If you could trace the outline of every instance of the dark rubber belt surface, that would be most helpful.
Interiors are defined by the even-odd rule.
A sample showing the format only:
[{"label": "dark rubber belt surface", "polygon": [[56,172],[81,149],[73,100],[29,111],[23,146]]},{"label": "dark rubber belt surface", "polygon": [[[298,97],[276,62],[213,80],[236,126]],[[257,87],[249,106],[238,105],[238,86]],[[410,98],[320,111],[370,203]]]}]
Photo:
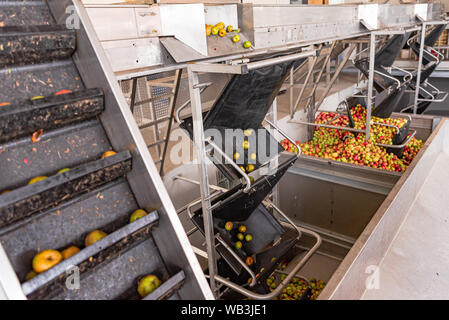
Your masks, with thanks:
[{"label": "dark rubber belt surface", "polygon": [[293,63],[294,62],[287,62],[250,71],[246,74],[233,76],[224,89],[222,93],[204,119],[204,128],[220,127],[246,129],[251,128],[259,128],[269,109],[273,101],[280,89]]}]

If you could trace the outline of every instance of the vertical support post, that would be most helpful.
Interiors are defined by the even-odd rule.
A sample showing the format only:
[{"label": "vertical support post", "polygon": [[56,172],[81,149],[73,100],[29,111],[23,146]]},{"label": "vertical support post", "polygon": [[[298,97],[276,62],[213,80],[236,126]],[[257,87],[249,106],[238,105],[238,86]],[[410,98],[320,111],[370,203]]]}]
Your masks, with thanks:
[{"label": "vertical support post", "polygon": [[308,84],[310,78],[313,73],[315,65],[318,60],[318,56],[320,55],[321,47],[322,49],[322,45],[321,43],[316,51],[318,53],[313,57],[309,57],[308,59],[309,65],[309,69],[305,79],[303,87],[302,87],[298,97],[291,111],[291,118],[293,119],[295,113],[299,104],[302,100],[302,97],[305,91]]},{"label": "vertical support post", "polygon": [[366,109],[367,109],[365,140],[368,141],[370,136],[370,128],[371,116],[373,101],[373,83],[374,79],[375,51],[375,42],[376,36],[374,32],[371,32],[370,37],[369,61],[369,66],[368,89],[368,93]]},{"label": "vertical support post", "polygon": [[[314,108],[316,101],[316,96],[315,91],[313,91],[307,105],[305,111],[306,109],[308,120],[308,122],[312,123],[315,122],[315,113]],[[313,138],[315,130],[315,126],[308,126],[308,140],[314,139]]]},{"label": "vertical support post", "polygon": [[137,84],[137,78],[133,78],[132,81],[132,90],[131,95],[130,108],[133,115],[134,112],[135,100],[136,96]]},{"label": "vertical support post", "polygon": [[199,176],[204,228],[207,250],[211,292],[212,291],[215,297],[217,289],[215,279],[217,271],[217,265],[215,257],[215,241],[210,198],[209,182],[208,178],[206,162],[207,160],[202,113],[200,90],[197,86],[199,83],[198,74],[192,71],[189,65],[188,68],[189,90],[190,94],[193,125],[193,129],[194,143],[198,165]]},{"label": "vertical support post", "polygon": [[417,108],[419,95],[421,76],[422,64],[424,49],[425,36],[426,30],[426,26],[427,26],[425,22],[423,22],[422,25],[420,41],[420,46],[418,62],[417,78],[416,80],[415,93],[413,110],[413,114],[417,114]]},{"label": "vertical support post", "polygon": [[178,69],[175,73],[175,84],[172,93],[173,91],[173,95],[171,98],[170,103],[169,114],[170,118],[168,124],[167,132],[166,134],[164,148],[162,154],[160,168],[160,175],[162,176],[164,173],[163,169],[164,167],[165,159],[169,141],[171,129],[175,112],[177,97],[181,80],[182,73],[182,69]]},{"label": "vertical support post", "polygon": [[[273,101],[271,108],[271,117],[270,121],[275,125],[277,126],[277,99],[276,97]],[[272,201],[277,205],[279,205],[279,184],[276,184],[274,188],[272,190]]]},{"label": "vertical support post", "polygon": [[[150,101],[151,110],[154,123],[153,130],[155,136],[155,140],[158,141],[160,141],[159,129],[157,118],[157,113],[156,113],[154,101]],[[162,152],[160,144],[161,143],[157,143],[156,146],[158,154],[158,161],[161,161],[162,159]],[[150,88],[149,94],[150,92],[150,98],[153,98],[152,90]],[[151,88],[152,88],[151,84],[150,87]]]},{"label": "vertical support post", "polygon": [[[361,87],[360,86],[361,74],[361,72],[358,68],[357,71],[357,88]],[[358,47],[356,54],[358,54],[362,51],[363,47],[363,45],[364,44],[360,43],[359,42]]]},{"label": "vertical support post", "polygon": [[290,79],[289,77],[290,91],[289,95],[290,97],[290,115],[293,115],[294,113],[294,108],[293,104],[294,96],[294,66],[292,66],[292,68],[290,70]]},{"label": "vertical support post", "polygon": [[329,50],[330,50],[328,54],[326,56],[323,62],[323,66],[321,68],[317,77],[313,80],[314,85],[312,89],[311,96],[311,98],[307,101],[306,108],[307,110],[310,106],[311,107],[315,106],[316,95],[316,91],[320,81],[323,73],[327,64],[330,60],[331,55],[334,49],[337,42],[338,41],[334,41],[331,46]]}]

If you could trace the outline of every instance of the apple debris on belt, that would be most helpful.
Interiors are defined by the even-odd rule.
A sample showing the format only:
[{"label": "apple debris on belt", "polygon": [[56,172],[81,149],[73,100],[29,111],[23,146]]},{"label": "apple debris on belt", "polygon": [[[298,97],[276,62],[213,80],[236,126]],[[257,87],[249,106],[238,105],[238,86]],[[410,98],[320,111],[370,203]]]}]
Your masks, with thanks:
[{"label": "apple debris on belt", "polygon": [[33,143],[34,143],[38,142],[41,138],[43,134],[43,129],[41,129],[33,133],[31,139]]},{"label": "apple debris on belt", "polygon": [[56,91],[55,96],[60,95],[71,93],[73,92],[70,90],[61,90],[57,92]]}]

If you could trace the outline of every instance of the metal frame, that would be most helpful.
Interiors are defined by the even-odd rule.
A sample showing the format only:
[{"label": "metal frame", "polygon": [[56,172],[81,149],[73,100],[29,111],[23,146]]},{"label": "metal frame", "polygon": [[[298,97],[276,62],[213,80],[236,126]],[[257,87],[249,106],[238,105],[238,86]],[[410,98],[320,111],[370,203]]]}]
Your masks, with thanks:
[{"label": "metal frame", "polygon": [[[356,57],[369,50],[369,71],[367,87],[367,95],[353,95],[353,97],[359,96],[367,99],[366,107],[367,111],[365,130],[359,129],[335,126],[328,124],[330,123],[339,117],[335,118],[325,124],[317,124],[312,122],[293,119],[295,109],[290,111],[294,111],[291,115],[290,123],[295,123],[312,127],[322,127],[340,130],[363,133],[365,134],[365,140],[368,141],[371,133],[371,124],[373,100],[375,97],[373,93],[374,74],[376,73],[388,78],[396,82],[398,87],[402,86],[408,83],[413,77],[412,73],[395,66],[391,66],[391,68],[405,73],[403,84],[397,79],[379,72],[374,69],[375,60],[376,38],[378,36],[397,34],[402,34],[407,32],[420,30],[417,26],[410,28],[402,28],[395,30],[383,30],[371,31],[369,34],[369,46],[366,48],[356,53],[351,59],[353,63]],[[330,89],[329,84],[325,93],[313,110],[313,117],[324,100],[325,96]],[[343,69],[344,63],[349,59],[350,55],[355,48],[355,44],[351,44],[354,45],[341,64]],[[377,143],[380,146],[392,148],[399,148],[404,145],[389,145]],[[374,124],[386,126],[391,126],[381,123],[372,123]],[[407,140],[407,144],[414,135],[414,132]],[[445,99],[448,93],[442,98]],[[396,127],[398,133],[400,129]],[[301,91],[299,99],[301,97],[302,91]],[[334,76],[338,76],[337,72]],[[438,89],[434,87],[440,93],[441,93]],[[408,117],[410,122],[411,117]],[[352,40],[346,40],[350,42]]]},{"label": "metal frame", "polygon": [[[279,57],[262,60],[255,62],[248,62],[244,60],[240,60],[224,64],[197,63],[189,64],[187,68],[189,81],[190,102],[192,111],[193,127],[193,138],[198,164],[200,190],[201,194],[201,202],[203,213],[203,220],[207,251],[209,275],[209,279],[212,292],[217,296],[218,292],[217,281],[229,286],[233,289],[253,298],[264,299],[264,295],[251,296],[255,294],[246,289],[231,282],[229,283],[217,274],[217,268],[215,252],[215,237],[213,228],[211,199],[210,186],[207,171],[207,153],[206,142],[232,164],[233,160],[226,156],[222,150],[211,141],[205,138],[204,133],[201,98],[201,90],[207,87],[207,84],[202,84],[199,82],[198,73],[210,73],[245,74],[251,70],[284,62],[292,61],[307,57],[313,56],[317,53],[313,50],[286,55]],[[289,137],[274,124],[265,118],[266,122],[275,129],[283,136],[287,138],[296,145],[295,141]],[[245,174],[235,165],[236,169],[242,174],[246,181],[245,191],[249,191],[251,184],[249,177]],[[180,122],[179,116],[180,110],[176,112],[176,120]],[[187,101],[180,109],[182,109],[189,105]],[[192,233],[196,231],[192,229]]]},{"label": "metal frame", "polygon": [[[343,57],[341,62],[337,65],[332,78],[330,78],[330,72],[331,57],[337,44],[344,41],[338,40],[334,40],[330,46],[323,48],[323,44],[319,44],[316,50],[319,52],[326,50],[326,52],[323,57],[324,60],[320,62],[322,64],[318,71],[314,69],[318,63],[320,55],[315,56],[312,60],[306,61],[296,68],[292,68],[288,80],[288,86],[290,89],[290,118],[293,119],[298,109],[298,107],[301,101],[307,101],[305,108],[307,110],[313,105],[314,113],[321,106],[336,80],[356,47],[356,45],[351,43],[348,48],[345,48],[346,52]],[[316,104],[316,91],[325,70],[326,68],[326,87],[323,93]],[[308,72],[305,75],[304,83],[300,84],[295,82],[294,78],[295,74],[308,64],[309,66]],[[294,104],[293,102],[294,91],[293,89],[298,87],[302,88]],[[306,88],[312,85],[311,94],[303,99],[303,97]],[[318,72],[318,76],[314,77],[314,72]],[[302,75],[298,80],[303,79]],[[312,80],[312,84],[308,82]]]},{"label": "metal frame", "polygon": [[[314,57],[312,65],[307,74],[305,83],[295,104],[293,104],[292,89],[290,93],[290,111],[292,119],[300,101],[307,99],[307,107],[314,105],[313,111],[316,112],[328,93],[355,47],[354,43],[350,43],[351,48],[336,70],[332,78],[327,73],[327,86],[324,93],[316,104],[315,97],[316,88],[325,69],[330,72],[330,55],[337,42],[352,38],[353,42],[357,42],[357,37],[368,35],[373,38],[373,35],[398,34],[416,30],[420,28],[413,26],[415,19],[407,8],[415,6],[412,4],[407,6],[391,6],[394,10],[387,9],[387,6],[376,5],[381,9],[370,15],[365,5],[350,6],[347,10],[355,10],[360,14],[353,22],[354,26],[358,23],[358,27],[342,31],[342,33],[318,40],[321,36],[313,37],[305,36],[303,42],[298,38],[296,42],[260,49],[253,50],[243,53],[230,54],[201,59],[196,63],[192,70],[199,72],[203,70],[207,72],[230,73],[238,74],[247,72],[249,69],[261,67],[265,63],[271,64],[270,59],[263,60],[252,65],[250,64],[243,66],[250,68],[246,70],[238,68],[242,65],[220,65],[216,63],[234,60],[244,61],[251,57],[316,45],[321,49],[324,42],[332,42],[331,47],[319,71],[319,75],[313,82],[312,94],[303,100],[302,96],[309,81],[313,76],[314,67],[319,57]],[[190,63],[173,63],[167,60],[165,65],[141,69],[130,73],[120,72],[116,73],[118,80],[133,79],[133,84],[136,78],[153,74],[191,67]],[[154,142],[149,147],[157,147],[161,156],[157,162],[161,162],[161,175],[163,171],[162,166],[164,162],[165,152],[161,152],[161,144],[165,143],[164,151],[166,149],[168,136],[171,132],[167,132],[167,139]],[[372,25],[385,25],[382,30],[373,30],[367,20],[377,19],[379,23],[375,23]],[[437,10],[429,4],[426,8],[428,17],[435,18]],[[294,79],[294,72],[292,68],[290,76],[290,86],[295,88]],[[256,29],[260,32],[256,25],[248,24],[249,32],[254,33]],[[324,7],[330,15],[324,24],[333,21],[332,11]],[[311,18],[309,11],[314,8],[303,8],[307,19]],[[367,125],[371,117],[371,111],[368,107],[367,118]],[[365,131],[366,139],[369,139],[369,124]],[[397,18],[401,9],[406,17]],[[368,99],[371,105],[373,97],[371,90]],[[322,28],[320,24],[316,22],[316,28]],[[216,72],[210,69],[217,66]],[[156,128],[159,123],[152,123]],[[368,87],[372,87],[372,83],[368,83]],[[262,6],[256,4],[254,8]],[[392,13],[391,17],[385,13]],[[278,11],[284,8],[277,8]],[[297,22],[300,27],[301,22]],[[429,24],[433,22],[423,22]]]},{"label": "metal frame", "polygon": [[0,300],[26,300],[26,297],[22,289],[21,284],[12,266],[9,261],[6,253],[4,250],[2,245],[0,243]]},{"label": "metal frame", "polygon": [[[295,104],[290,106],[290,115],[292,119],[297,110],[299,103],[304,100],[307,100],[307,104],[309,104],[311,97],[312,99],[313,94],[303,99],[302,97],[309,83],[309,79],[310,79],[314,71],[314,69],[319,57],[319,53],[318,55],[314,56],[311,62],[309,62],[310,66],[309,65],[309,70],[307,74],[300,92]],[[302,66],[301,64],[296,70],[292,70],[290,77],[291,89],[290,87],[291,93],[291,100],[294,86],[294,75]],[[322,44],[320,44],[316,50],[321,53],[322,48]],[[316,87],[318,82],[314,81],[314,86],[312,90],[313,92]],[[325,66],[324,62],[320,71],[320,75]],[[327,52],[329,53],[325,57],[326,60],[331,54],[331,52]],[[335,42],[333,42],[332,49],[335,44]]]},{"label": "metal frame", "polygon": [[215,278],[217,270],[217,263],[215,257],[215,241],[213,229],[213,223],[211,213],[211,197],[209,189],[209,179],[207,173],[206,161],[207,157],[206,152],[201,103],[200,88],[197,87],[199,83],[198,74],[192,70],[191,66],[188,67],[189,88],[193,122],[193,136],[197,159],[200,182],[201,201],[203,210],[203,219],[207,249],[209,274],[210,276],[209,282],[213,295],[216,296],[217,292],[217,287],[215,282]]},{"label": "metal frame", "polygon": [[148,150],[119,85],[103,48],[100,43],[85,9],[80,0],[48,0],[48,4],[58,24],[64,22],[66,18],[65,10],[68,5],[73,5],[80,20],[80,28],[76,30],[78,41],[74,61],[78,68],[86,87],[102,87],[105,95],[106,108],[100,119],[115,150],[130,150],[133,156],[132,171],[126,175],[139,207],[157,207],[159,215],[159,227],[152,230],[152,236],[169,271],[174,273],[181,269],[185,272],[186,278],[184,284],[178,291],[180,298],[201,299],[214,299],[194,252],[188,243],[188,239],[171,200]]},{"label": "metal frame", "polygon": [[[164,165],[172,126],[175,115],[175,108],[180,85],[182,74],[182,69],[176,69],[173,78],[173,83],[168,83],[147,81],[146,85],[152,87],[163,87],[172,88],[171,93],[145,99],[140,101],[136,101],[138,78],[144,78],[147,76],[142,76],[134,78],[131,81],[130,111],[134,114],[135,106],[150,103],[150,107],[154,121],[139,126],[140,130],[153,127],[153,132],[155,137],[155,141],[146,146],[149,149],[155,147],[157,148],[158,155],[158,159],[153,162],[156,164],[160,164],[159,173],[162,177],[164,174]],[[168,116],[158,119],[157,118],[154,102],[163,99],[169,99]],[[168,123],[165,137],[161,140],[159,133],[159,124],[164,122]],[[164,148],[160,148],[162,144]]]},{"label": "metal frame", "polygon": [[[253,287],[256,283],[256,276],[254,273],[246,264],[223,240],[219,235],[215,235],[216,238],[223,246],[245,269],[250,274],[252,281],[247,285],[241,286],[215,274],[215,280],[216,280],[229,288],[238,292],[252,299],[265,300],[272,299],[280,294],[281,292],[293,277],[297,277],[296,274],[301,268],[318,249],[322,241],[321,236],[315,232],[297,225],[281,210],[272,202],[268,200],[264,200],[263,203],[268,208],[273,208],[287,223],[291,227],[297,232],[297,239],[299,240],[304,232],[305,233],[317,239],[314,245],[295,267],[279,285],[276,289],[268,294],[257,294],[245,288],[245,286]],[[200,203],[202,199],[198,199],[188,204],[177,212],[179,213],[186,211],[191,219],[193,216],[191,209]],[[228,190],[212,185],[208,185],[210,189],[216,191],[210,196],[213,197]],[[201,186],[200,182],[180,176],[177,176],[173,179],[177,179]],[[209,260],[210,255],[199,248],[195,248],[195,252],[201,256]],[[187,233],[190,236],[199,229],[195,227]],[[210,275],[206,277],[212,280]]]},{"label": "metal frame", "polygon": [[[243,57],[248,57],[270,53],[270,50],[256,50],[248,53],[231,56],[208,59],[209,63],[204,66],[200,66],[200,64],[178,64],[151,69],[139,71],[132,76],[127,75],[126,77],[133,77],[141,75],[145,76],[151,74],[158,73],[163,71],[174,70],[187,67],[189,78],[189,89],[191,97],[194,123],[194,135],[195,145],[199,162],[198,166],[200,173],[201,195],[201,201],[204,212],[210,212],[210,199],[209,186],[205,164],[206,160],[205,153],[206,152],[202,120],[201,99],[200,95],[201,91],[198,78],[197,71],[193,70],[196,67],[203,68],[204,72],[209,72],[209,68],[216,68],[214,72],[219,72],[228,73],[228,72],[243,73],[246,71],[242,69],[238,70],[235,66],[210,64],[214,62],[236,59],[240,59]],[[208,248],[207,256],[209,257],[209,264],[213,266],[215,262],[213,248]],[[211,274],[211,287],[214,292],[217,289],[216,280],[223,283],[215,275]],[[302,47],[307,45],[303,43],[292,46],[282,46],[279,51]],[[205,224],[205,229],[209,229],[209,233],[206,232],[206,239],[212,240],[213,236],[210,232],[210,219]],[[326,40],[315,41],[321,43]],[[215,268],[208,268],[213,272]],[[360,34],[365,34],[365,32],[361,32]],[[143,191],[138,193],[141,195]],[[369,130],[369,125],[366,129]],[[212,255],[208,253],[211,251]],[[313,42],[309,42],[311,45]],[[204,216],[208,216],[206,213]]]},{"label": "metal frame", "polygon": [[[415,89],[415,93],[413,107],[413,114],[417,114],[418,101],[429,101],[425,100],[419,99],[420,84],[422,68],[422,64],[424,51],[432,55],[429,51],[425,50],[424,46],[426,31],[427,26],[432,25],[445,24],[449,23],[446,19],[442,21],[422,21],[421,29],[420,42],[420,48],[418,58],[418,64],[416,84]],[[433,50],[441,57],[444,58],[444,56],[438,51],[431,47],[429,47]],[[442,101],[444,101],[448,93],[446,92],[444,97]],[[410,109],[408,107],[402,110]],[[442,102],[440,101],[433,101],[436,102]]]},{"label": "metal frame", "polygon": [[[157,147],[159,159],[154,161],[156,164],[160,164],[159,172],[161,176],[164,174],[164,166],[173,119],[181,124],[180,116],[180,112],[189,105],[191,100],[187,101],[175,111],[176,100],[178,95],[181,77],[182,73],[182,69],[175,69],[174,83],[169,87],[173,87],[172,93],[161,96],[151,98],[136,102],[137,80],[142,77],[147,76],[139,76],[132,79],[132,89],[130,103],[130,108],[133,113],[135,106],[146,103],[151,103],[156,100],[170,98],[170,111],[169,116],[140,126],[139,129],[154,127],[156,141],[148,145],[147,148]],[[189,67],[196,72],[211,72],[220,73],[243,74],[255,69],[270,65],[280,60],[276,58],[267,59],[250,63],[248,58],[234,60],[229,64],[214,64],[199,62]],[[168,127],[164,139],[159,139],[158,126],[160,122],[168,122]],[[306,55],[302,52],[294,54],[288,55],[288,57],[281,60],[285,62],[298,59]],[[201,83],[196,86],[200,89],[200,94],[209,87],[212,83]],[[154,107],[152,104],[151,108],[153,113],[153,117],[156,119]],[[248,182],[249,180],[246,174],[242,174]],[[158,86],[163,84],[157,83],[150,86]],[[235,168],[240,172],[241,168]],[[162,150],[161,148],[162,143],[164,145]],[[214,71],[212,68],[216,68]]]},{"label": "metal frame", "polygon": [[287,276],[277,287],[277,288],[268,294],[259,294],[255,293],[224,278],[220,276],[215,277],[217,281],[242,294],[252,299],[263,300],[269,300],[274,298],[278,296],[291,280],[304,265],[318,249],[322,242],[321,238],[319,234],[315,232],[301,227],[297,225],[289,219],[287,215],[282,212],[276,205],[269,201],[265,201],[266,204],[271,207],[286,220],[287,220],[289,224],[293,226],[298,233],[298,239],[301,237],[302,233],[308,234],[316,239],[316,241],[314,245],[294,268],[290,272]]},{"label": "metal frame", "polygon": [[169,140],[172,126],[175,114],[175,109],[177,98],[177,97],[179,90],[180,82],[182,74],[182,69],[175,71],[175,86],[173,89],[173,95],[170,101],[170,108],[168,128],[167,127],[164,148],[161,156],[160,175],[164,175],[164,166],[168,145]]}]

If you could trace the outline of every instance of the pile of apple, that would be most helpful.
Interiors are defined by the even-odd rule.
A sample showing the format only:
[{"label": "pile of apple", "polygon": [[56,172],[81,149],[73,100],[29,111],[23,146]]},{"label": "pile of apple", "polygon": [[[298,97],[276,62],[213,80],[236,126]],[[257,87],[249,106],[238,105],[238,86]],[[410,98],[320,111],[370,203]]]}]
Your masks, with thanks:
[{"label": "pile of apple", "polygon": [[326,284],[323,280],[318,280],[313,278],[313,279],[310,280],[310,284],[312,291],[312,293],[310,299],[312,300],[316,300],[324,288]]},{"label": "pile of apple", "polygon": [[[224,22],[220,22],[215,25],[210,25],[206,24],[205,27],[206,36],[217,35],[220,37],[224,37],[228,34],[231,33],[235,33],[232,37],[232,42],[236,43],[240,42],[240,35],[237,33],[240,33],[240,28],[234,29],[232,25],[225,26]],[[246,41],[242,44],[244,48],[247,49],[251,48],[252,45],[250,41]]]},{"label": "pile of apple", "polygon": [[[371,124],[372,131],[369,140],[365,142],[365,135],[361,133],[356,136],[353,132],[321,127],[316,127],[313,139],[310,141],[299,145],[301,149],[302,154],[348,163],[357,164],[390,171],[404,172],[423,145],[423,141],[414,138],[414,136],[406,146],[405,145],[402,160],[392,153],[388,153],[386,148],[377,145],[378,143],[383,144],[392,144],[392,140],[397,132],[396,128],[379,125],[375,124]],[[324,124],[324,123],[337,126],[347,126],[349,122],[348,116],[341,116],[337,118],[338,114],[330,112],[321,112],[316,119],[316,123]],[[356,129],[365,129],[366,109],[359,105],[351,109],[351,113]],[[407,120],[403,119],[381,118],[373,117],[372,122],[384,123],[394,125],[400,128],[406,124]],[[282,144],[286,150],[291,151],[286,146],[287,141],[285,139]]]},{"label": "pile of apple", "polygon": [[[284,149],[289,152],[298,153],[298,149],[290,140],[286,139],[285,139],[281,141],[281,144]],[[298,145],[300,144],[299,141],[296,141],[296,145]]]},{"label": "pile of apple", "polygon": [[[371,125],[372,133],[371,133],[376,139],[377,143],[386,144],[393,144],[393,138],[398,131],[393,127],[385,126],[374,123],[380,123],[388,125],[394,125],[400,129],[407,123],[407,119],[403,118],[381,118],[373,116],[371,117],[373,124]],[[364,108],[359,104],[351,109],[351,113],[356,129],[366,129],[366,108]]]},{"label": "pile of apple", "polygon": [[[286,287],[282,291],[278,299],[283,300],[296,300],[300,299],[309,286],[309,285],[305,280],[294,277]],[[310,300],[316,300],[316,299],[324,288],[325,286],[325,282],[321,280],[311,279],[310,281],[311,293]],[[277,288],[276,279],[274,275],[267,278],[266,283],[271,292]],[[287,276],[282,274],[280,280],[283,281]]]},{"label": "pile of apple", "polygon": [[[228,220],[225,224],[225,230],[226,230],[230,232],[233,239],[234,241],[235,239],[234,246],[236,250],[238,250],[242,249],[244,243],[248,243],[252,241],[253,237],[251,233],[247,233],[247,228],[244,224],[237,225],[237,228],[234,228],[235,226],[233,222],[229,221]],[[249,266],[250,266],[255,262],[253,257],[249,256],[246,259],[245,263]]]}]

